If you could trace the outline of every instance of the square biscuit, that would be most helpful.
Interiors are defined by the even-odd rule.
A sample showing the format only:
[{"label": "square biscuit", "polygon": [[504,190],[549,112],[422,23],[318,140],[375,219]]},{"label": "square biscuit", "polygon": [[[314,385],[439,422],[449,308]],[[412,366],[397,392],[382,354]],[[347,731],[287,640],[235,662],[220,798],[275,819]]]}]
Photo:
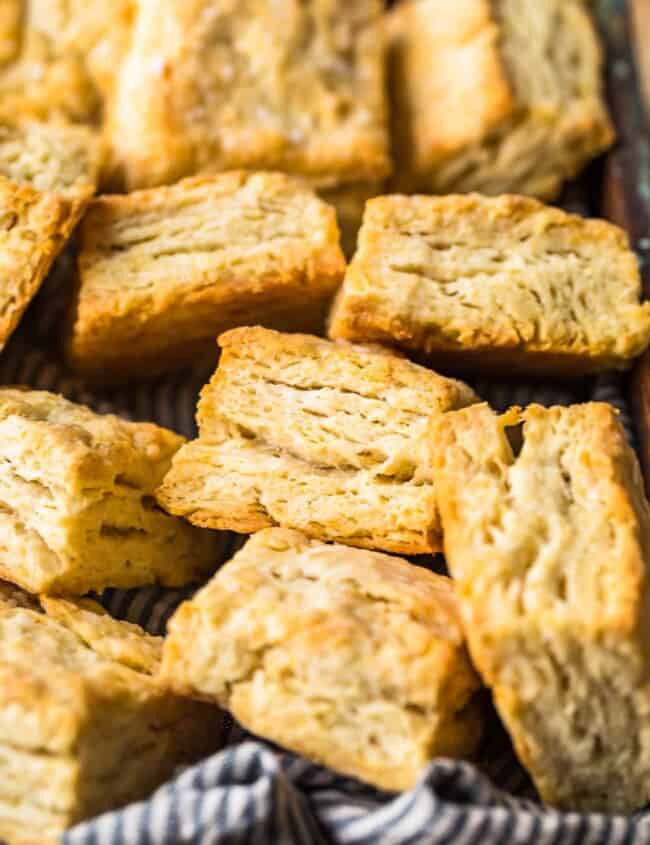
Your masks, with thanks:
[{"label": "square biscuit", "polygon": [[388,555],[310,540],[299,532],[277,528],[259,532],[192,600],[183,604],[172,617],[163,651],[161,681],[174,690],[218,702],[250,731],[337,770],[388,790],[412,789],[422,769],[435,755],[462,756],[473,754],[481,734],[481,709],[475,695],[480,685],[465,652],[452,581]]},{"label": "square biscuit", "polygon": [[249,533],[276,525],[298,529],[317,538],[405,554],[429,553],[440,549],[439,525],[434,502],[434,481],[425,458],[428,415],[461,407],[476,399],[470,388],[382,350],[333,343],[307,335],[283,334],[260,328],[241,328],[220,336],[222,352],[218,369],[202,393],[198,408],[199,438],[180,450],[156,495],[162,507],[198,525]]},{"label": "square biscuit", "polygon": [[380,0],[357,0],[348,4],[332,0],[278,0],[270,5],[266,0],[185,0],[141,0],[130,49],[120,70],[108,111],[108,131],[113,152],[112,173],[117,188],[129,190],[171,183],[199,172],[235,169],[272,170],[293,173],[324,184],[382,179],[389,170],[387,111],[384,81],[383,5]]},{"label": "square biscuit", "polygon": [[514,409],[499,417],[484,404],[446,415],[444,426],[432,421],[431,446],[447,563],[458,589],[464,627],[473,663],[490,689],[520,759],[531,774],[544,802],[569,810],[627,813],[646,805],[650,797],[650,628],[650,594],[649,587],[650,515],[638,464],[613,407],[603,403],[565,407]]},{"label": "square biscuit", "polygon": [[650,303],[640,304],[641,284],[637,260],[622,229],[601,220],[590,220],[544,205],[531,198],[505,195],[494,199],[473,195],[434,197],[393,195],[368,201],[356,252],[330,318],[330,336],[357,342],[381,342],[400,347],[445,366],[500,372],[567,376],[628,367],[647,347],[650,340]]},{"label": "square biscuit", "polygon": [[215,569],[218,539],[210,532],[201,531],[160,511],[151,495],[171,465],[171,458],[184,441],[180,436],[152,424],[128,422],[112,415],[100,415],[48,392],[1,388],[0,393],[0,576],[31,592],[80,595],[92,590],[101,591],[110,586],[127,588],[156,583],[177,587],[198,580]]},{"label": "square biscuit", "polygon": [[[0,129],[0,265],[3,280],[0,284],[0,350],[4,347],[48,273],[54,261],[64,248],[89,200],[90,190],[62,192],[40,191],[30,185],[11,181],[1,174],[4,169],[16,176],[26,176],[26,168],[22,165],[8,162],[7,148],[4,144]],[[28,157],[29,151],[22,146],[23,156]]]},{"label": "square biscuit", "polygon": [[119,196],[102,196],[92,203],[81,227],[78,261],[79,288],[73,310],[68,356],[73,368],[87,376],[101,379],[151,375],[205,358],[217,361],[216,338],[220,332],[235,326],[258,323],[299,330],[321,330],[332,296],[342,281],[345,267],[334,210],[302,184],[280,173],[247,174],[240,171],[185,180],[175,185]]},{"label": "square biscuit", "polygon": [[135,7],[134,0],[111,0],[109,4],[91,0],[3,0],[0,16],[0,122],[13,121],[18,117],[44,121],[61,119],[75,123],[98,123],[102,114],[103,98],[109,93],[116,68],[129,41]]},{"label": "square biscuit", "polygon": [[15,124],[0,125],[0,175],[18,185],[29,185],[43,193],[50,192],[83,202],[96,192],[103,155],[103,147],[96,133],[86,127],[69,124],[20,121]]},{"label": "square biscuit", "polygon": [[[114,644],[122,635],[128,646],[110,656],[98,648],[106,632],[105,616],[71,602],[46,601],[46,613],[0,604],[0,838],[15,845],[55,843],[67,828],[80,821],[145,797],[174,773],[177,766],[194,761],[216,749],[223,734],[223,717],[215,706],[194,702],[166,691],[153,675],[158,661],[147,664],[147,656],[154,649],[160,652],[163,638],[151,637],[135,626],[110,619]],[[68,605],[64,622],[57,618],[59,604]],[[95,637],[92,633],[94,619],[99,627]]]},{"label": "square biscuit", "polygon": [[610,146],[615,136],[602,96],[600,45],[583,0],[462,0],[451,5],[445,0],[404,0],[389,15],[393,143],[400,166],[396,169],[394,185],[399,191],[447,194],[476,191],[484,194],[519,193],[546,199],[556,198],[564,182],[575,177],[590,160]]}]

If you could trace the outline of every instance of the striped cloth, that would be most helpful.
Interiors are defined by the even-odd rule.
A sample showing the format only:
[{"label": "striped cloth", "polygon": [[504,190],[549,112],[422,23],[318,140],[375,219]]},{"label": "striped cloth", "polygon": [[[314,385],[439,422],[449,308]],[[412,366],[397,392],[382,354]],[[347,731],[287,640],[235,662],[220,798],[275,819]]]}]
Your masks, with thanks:
[{"label": "striped cloth", "polygon": [[[537,802],[533,787],[515,757],[505,733],[495,718],[476,766],[451,760],[435,760],[423,773],[415,790],[397,796],[380,792],[336,774],[245,734],[238,726],[232,724],[226,749],[184,772],[145,801],[77,826],[63,837],[63,845],[249,845],[265,845],[339,843],[347,845],[504,845],[511,843],[552,845],[650,842],[650,814],[624,818],[558,813],[544,808]],[[101,412],[114,412],[136,420],[152,420],[191,437],[195,434],[194,415],[197,394],[210,372],[185,372],[148,384],[94,392],[66,371],[56,350],[66,303],[60,293],[69,287],[69,257],[62,258],[0,359],[0,382],[58,391]],[[619,376],[609,376],[563,385],[479,382],[474,385],[478,393],[499,411],[513,404],[568,404],[592,399],[616,405],[630,438],[634,438]],[[99,598],[113,616],[137,622],[153,633],[164,633],[170,615],[192,590],[168,590],[153,587],[132,591],[108,590]],[[227,561],[242,543],[242,538],[223,534],[220,559]],[[414,563],[439,568],[440,560],[418,558]]]},{"label": "striped cloth", "polygon": [[294,755],[274,750],[261,742],[245,741],[182,773],[177,779],[158,790],[150,801],[133,805],[121,812],[106,814],[93,822],[79,826],[64,836],[64,845],[170,845],[174,843],[200,843],[204,845],[321,845],[334,842],[343,845],[544,845],[630,845],[650,842],[650,816],[629,818],[554,812],[528,800],[517,800],[497,788],[472,765],[449,760],[437,760],[424,771],[415,790],[399,795],[385,795],[339,777]]}]

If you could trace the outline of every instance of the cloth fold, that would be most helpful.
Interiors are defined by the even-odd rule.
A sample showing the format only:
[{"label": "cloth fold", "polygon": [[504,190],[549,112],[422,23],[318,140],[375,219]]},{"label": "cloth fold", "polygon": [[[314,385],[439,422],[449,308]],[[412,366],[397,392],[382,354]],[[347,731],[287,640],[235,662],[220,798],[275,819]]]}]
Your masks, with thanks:
[{"label": "cloth fold", "polygon": [[379,792],[349,780],[288,753],[275,750],[263,743],[249,740],[230,747],[180,775],[177,779],[159,789],[149,801],[135,804],[119,812],[110,813],[70,830],[63,838],[64,845],[214,845],[410,845],[552,845],[574,843],[578,845],[618,845],[650,842],[650,813],[641,813],[631,818],[555,812],[526,799],[516,799],[495,787],[471,764],[443,759],[433,762],[423,773],[415,789],[397,796]]}]

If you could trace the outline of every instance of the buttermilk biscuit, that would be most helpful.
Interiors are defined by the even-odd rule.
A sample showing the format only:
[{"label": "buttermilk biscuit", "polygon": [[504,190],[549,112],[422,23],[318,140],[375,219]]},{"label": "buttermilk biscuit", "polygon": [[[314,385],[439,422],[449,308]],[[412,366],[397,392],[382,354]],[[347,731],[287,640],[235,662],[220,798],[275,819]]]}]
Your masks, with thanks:
[{"label": "buttermilk biscuit", "polygon": [[90,129],[80,126],[28,121],[13,125],[0,125],[0,174],[15,183],[29,185],[42,192],[53,192],[69,198],[87,199],[96,191],[101,161],[101,145],[96,135]]},{"label": "buttermilk biscuit", "polygon": [[216,538],[164,513],[156,506],[151,494],[171,465],[171,458],[184,441],[180,436],[152,424],[127,422],[114,416],[98,414],[48,392],[1,389],[0,394],[0,576],[32,592],[79,594],[112,586],[128,588],[157,582],[174,587],[195,581],[213,569],[216,557]]},{"label": "buttermilk biscuit", "polygon": [[[0,350],[5,345],[32,299],[38,291],[53,263],[64,247],[88,202],[90,190],[62,192],[40,191],[28,184],[20,184],[9,180],[1,173],[9,171],[18,177],[27,175],[26,166],[8,161],[7,147],[3,145],[2,133],[0,129],[0,267],[2,271],[0,286]],[[25,158],[30,154],[24,149]]]},{"label": "buttermilk biscuit", "polygon": [[341,251],[335,213],[310,190],[282,173],[247,174],[241,171],[184,180],[177,185],[119,196],[104,196],[93,201],[81,228],[79,257],[79,288],[74,310],[68,357],[75,369],[91,377],[146,376],[208,356],[216,360],[216,337],[221,331],[242,324],[261,323],[307,331],[322,328],[327,307],[344,274],[345,260]]},{"label": "buttermilk biscuit", "polygon": [[326,184],[383,178],[389,170],[387,119],[384,86],[383,4],[378,0],[358,0],[342,3],[337,0],[277,0],[272,3],[262,0],[141,0],[130,49],[119,74],[109,109],[109,132],[113,153],[116,184],[129,190],[169,183],[203,170],[220,171],[235,168],[282,170]]},{"label": "buttermilk biscuit", "polygon": [[444,0],[407,0],[396,7],[391,17],[391,77],[394,147],[400,164],[394,180],[399,190],[441,193],[479,191],[486,194],[516,192],[551,199],[558,194],[564,181],[575,177],[588,161],[611,145],[614,135],[601,93],[601,51],[583,0],[465,0],[451,4]]},{"label": "buttermilk biscuit", "polygon": [[622,230],[604,221],[583,219],[524,197],[508,196],[490,199],[476,195],[436,197],[394,195],[368,201],[357,250],[331,316],[330,337],[362,342],[375,341],[393,344],[453,366],[566,375],[625,368],[645,350],[650,340],[650,304],[639,305],[641,286],[637,261]]},{"label": "buttermilk biscuit", "polygon": [[175,690],[221,703],[249,730],[344,773],[392,791],[413,788],[423,767],[435,756],[464,756],[473,753],[481,733],[481,710],[475,696],[480,684],[466,656],[452,581],[389,555],[312,541],[298,532],[277,528],[260,532],[190,601],[183,604],[172,618],[164,647],[161,680]]},{"label": "buttermilk biscuit", "polygon": [[547,409],[535,405],[497,417],[485,404],[447,415],[443,426],[433,420],[431,441],[447,562],[458,587],[464,626],[474,664],[494,694],[496,706],[544,801],[570,810],[620,812],[633,811],[650,801],[650,598],[648,565],[650,518],[637,461],[611,406],[598,403]]},{"label": "buttermilk biscuit", "polygon": [[259,328],[242,328],[220,336],[221,362],[210,383],[203,390],[198,408],[199,437],[176,454],[172,467],[156,495],[163,507],[197,525],[249,533],[278,524],[326,540],[406,554],[428,553],[441,548],[432,477],[424,454],[427,416],[463,406],[476,399],[470,388],[386,352],[330,342],[306,335],[286,335]]},{"label": "buttermilk biscuit", "polygon": [[39,120],[48,120],[54,117],[76,122],[97,121],[101,114],[103,97],[110,92],[116,69],[129,42],[134,8],[134,0],[111,0],[107,3],[99,0],[3,0],[0,12],[0,120],[14,121],[18,115]]},{"label": "buttermilk biscuit", "polygon": [[147,796],[157,786],[171,776],[177,766],[205,756],[218,746],[224,725],[217,707],[186,700],[166,691],[152,675],[158,664],[148,658],[154,646],[160,651],[162,639],[150,637],[135,626],[111,620],[113,641],[118,640],[121,627],[128,646],[110,656],[97,646],[102,643],[106,624],[104,615],[94,616],[100,629],[92,636],[93,612],[82,608],[80,626],[74,620],[74,605],[70,602],[70,618],[62,622],[49,612],[59,602],[46,601],[47,614],[0,604],[0,837],[14,845],[55,843],[66,828],[81,820]]}]

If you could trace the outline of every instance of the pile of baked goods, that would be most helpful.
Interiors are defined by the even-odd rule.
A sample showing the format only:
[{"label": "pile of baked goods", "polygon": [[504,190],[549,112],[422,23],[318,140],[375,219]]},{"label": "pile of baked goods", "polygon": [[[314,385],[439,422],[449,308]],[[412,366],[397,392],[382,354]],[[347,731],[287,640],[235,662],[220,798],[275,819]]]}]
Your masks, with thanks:
[{"label": "pile of baked goods", "polygon": [[[638,262],[620,228],[544,205],[614,138],[601,92],[601,51],[583,0],[403,0],[387,11],[380,0],[73,0],[8,0],[0,16],[0,342],[6,344],[59,255],[73,251],[77,272],[68,281],[69,314],[60,336],[68,366],[89,384],[126,384],[207,360],[217,366],[197,405],[198,436],[190,441],[157,425],[102,415],[50,392],[0,387],[0,834],[8,843],[49,842],[78,821],[148,795],[180,765],[205,757],[221,745],[224,710],[251,732],[387,791],[409,789],[436,755],[473,758],[480,743],[490,696],[543,801],[564,809],[631,811],[650,801],[650,513],[637,461],[612,406],[602,403],[493,411],[465,381],[478,373],[564,378],[625,369],[650,345],[650,304],[642,303]],[[150,585],[201,587],[174,615],[164,639],[110,616],[88,593]],[[221,531],[252,535],[216,574]],[[407,559],[444,552],[448,576]]]}]

